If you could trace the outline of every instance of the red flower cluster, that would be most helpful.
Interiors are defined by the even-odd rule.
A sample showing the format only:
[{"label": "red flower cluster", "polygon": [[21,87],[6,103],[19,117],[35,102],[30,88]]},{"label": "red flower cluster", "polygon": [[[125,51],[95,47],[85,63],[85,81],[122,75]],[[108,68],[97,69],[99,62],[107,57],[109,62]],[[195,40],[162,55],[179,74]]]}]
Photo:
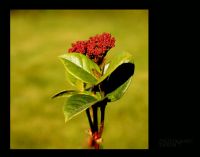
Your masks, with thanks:
[{"label": "red flower cluster", "polygon": [[85,41],[77,41],[76,43],[72,43],[72,48],[69,49],[68,52],[76,52],[81,53],[87,56],[91,59],[96,63],[99,65],[101,64],[106,54],[111,48],[115,46],[115,38],[110,36],[112,35],[108,33],[102,33],[104,34],[93,36],[95,37],[90,37],[89,40]]}]

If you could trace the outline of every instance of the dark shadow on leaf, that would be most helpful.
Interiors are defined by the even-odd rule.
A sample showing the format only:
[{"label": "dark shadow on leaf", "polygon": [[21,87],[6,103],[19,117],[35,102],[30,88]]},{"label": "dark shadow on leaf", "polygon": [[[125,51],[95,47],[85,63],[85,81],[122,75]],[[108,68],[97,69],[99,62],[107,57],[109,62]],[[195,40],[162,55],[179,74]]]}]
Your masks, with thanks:
[{"label": "dark shadow on leaf", "polygon": [[125,63],[121,65],[115,70],[115,71],[102,82],[102,90],[106,91],[105,92],[105,96],[106,95],[109,93],[113,92],[115,90],[120,86],[126,82],[134,73],[134,71],[135,67],[133,63]]}]

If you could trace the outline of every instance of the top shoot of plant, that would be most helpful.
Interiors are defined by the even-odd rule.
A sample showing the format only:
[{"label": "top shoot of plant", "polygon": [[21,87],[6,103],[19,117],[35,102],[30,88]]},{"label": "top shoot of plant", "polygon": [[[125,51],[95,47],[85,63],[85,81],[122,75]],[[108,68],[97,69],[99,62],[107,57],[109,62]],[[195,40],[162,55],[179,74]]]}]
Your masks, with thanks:
[{"label": "top shoot of plant", "polygon": [[[133,60],[133,58],[131,54],[127,52],[123,52],[115,53],[115,55],[109,57],[105,57],[111,48],[115,47],[115,38],[109,33],[105,33],[88,38],[88,40],[80,41],[73,43],[71,48],[69,48],[67,53],[60,56],[59,57],[64,65],[66,72],[68,82],[76,88],[76,90],[69,90],[63,91],[53,96],[53,98],[60,97],[67,97],[64,105],[64,109],[65,123],[77,115],[85,111],[87,116],[90,127],[89,131],[90,135],[89,144],[88,142],[89,148],[101,149],[102,143],[102,136],[104,125],[105,111],[106,105],[121,98],[127,90],[127,89],[130,84],[134,71],[135,66]],[[98,112],[101,112],[100,117],[98,117]]]}]

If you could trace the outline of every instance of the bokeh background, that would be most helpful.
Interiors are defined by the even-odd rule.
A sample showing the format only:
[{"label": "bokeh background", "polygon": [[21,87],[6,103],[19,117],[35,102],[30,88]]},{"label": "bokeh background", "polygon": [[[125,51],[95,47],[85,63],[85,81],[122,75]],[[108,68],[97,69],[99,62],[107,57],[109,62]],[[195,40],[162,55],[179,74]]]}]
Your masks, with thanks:
[{"label": "bokeh background", "polygon": [[148,10],[12,10],[10,14],[10,36],[11,52],[10,56],[11,64],[11,77],[10,81],[11,87],[11,102],[10,106],[11,118],[10,123],[11,127],[10,136],[10,147],[13,148],[61,149],[78,149],[87,148],[87,143],[88,137],[87,130],[89,126],[85,112],[82,113],[67,123],[64,123],[63,106],[65,99],[63,98],[51,100],[51,96],[60,91],[67,89],[75,89],[65,81],[64,67],[58,58],[58,56],[65,53],[74,41],[87,39],[91,36],[105,32],[110,32],[116,39],[116,46],[110,50],[113,53],[119,53],[124,50],[133,54],[135,62],[135,73],[127,93],[119,100],[108,105],[106,110],[105,129],[103,135],[103,143],[104,149],[148,149]]}]

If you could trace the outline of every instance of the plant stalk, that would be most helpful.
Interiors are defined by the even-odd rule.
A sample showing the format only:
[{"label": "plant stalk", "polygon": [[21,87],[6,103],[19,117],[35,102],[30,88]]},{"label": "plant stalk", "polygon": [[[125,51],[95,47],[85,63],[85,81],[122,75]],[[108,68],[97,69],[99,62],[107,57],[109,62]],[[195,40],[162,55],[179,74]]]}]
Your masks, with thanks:
[{"label": "plant stalk", "polygon": [[87,108],[86,111],[86,113],[90,127],[92,134],[94,131],[94,129],[92,121],[90,114],[89,108]]},{"label": "plant stalk", "polygon": [[[105,111],[106,106],[108,101],[105,99],[102,101],[98,102],[92,106],[92,111],[93,119],[92,121],[91,114],[88,108],[86,111],[90,125],[91,132],[91,136],[89,140],[89,148],[100,149],[100,145],[102,142],[102,135],[104,127]],[[100,123],[100,127],[97,126],[99,126],[98,123],[98,111],[102,112],[101,113]],[[98,110],[99,109],[101,110]]]},{"label": "plant stalk", "polygon": [[101,107],[100,105],[101,115],[100,131],[99,132],[101,138],[103,132],[104,126],[105,113],[105,109],[107,102],[104,104],[103,103]]}]

